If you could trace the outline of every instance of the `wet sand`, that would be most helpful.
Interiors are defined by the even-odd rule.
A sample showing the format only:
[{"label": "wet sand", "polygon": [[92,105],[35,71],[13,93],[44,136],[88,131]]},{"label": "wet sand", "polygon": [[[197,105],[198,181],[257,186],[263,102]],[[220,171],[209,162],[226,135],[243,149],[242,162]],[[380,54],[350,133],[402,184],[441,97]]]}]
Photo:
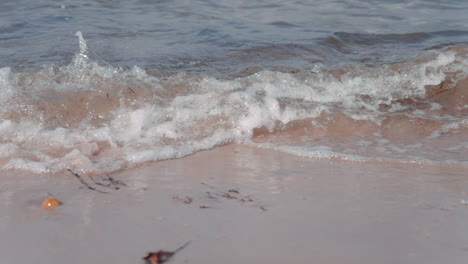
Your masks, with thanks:
[{"label": "wet sand", "polygon": [[[394,164],[370,164],[308,159],[282,153],[233,144],[180,159],[158,162],[112,175],[115,185],[107,187],[95,183],[85,175],[81,178],[92,187],[105,193],[87,189],[71,172],[55,175],[25,175],[17,172],[0,176],[0,263],[145,263],[142,259],[149,251],[173,250],[189,241],[190,245],[175,255],[170,263],[399,263],[468,263],[468,167],[423,166]],[[51,212],[41,208],[42,200],[52,196],[64,203]],[[112,183],[106,178],[95,177],[95,181],[105,184]]]}]

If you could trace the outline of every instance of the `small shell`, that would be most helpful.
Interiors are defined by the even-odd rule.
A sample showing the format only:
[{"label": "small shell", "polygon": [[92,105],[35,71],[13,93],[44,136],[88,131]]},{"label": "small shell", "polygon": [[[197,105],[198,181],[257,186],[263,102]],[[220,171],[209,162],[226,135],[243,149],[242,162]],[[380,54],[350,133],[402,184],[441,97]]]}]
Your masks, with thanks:
[{"label": "small shell", "polygon": [[48,210],[52,210],[61,205],[63,204],[58,200],[54,198],[48,198],[43,201],[42,204],[43,209]]}]

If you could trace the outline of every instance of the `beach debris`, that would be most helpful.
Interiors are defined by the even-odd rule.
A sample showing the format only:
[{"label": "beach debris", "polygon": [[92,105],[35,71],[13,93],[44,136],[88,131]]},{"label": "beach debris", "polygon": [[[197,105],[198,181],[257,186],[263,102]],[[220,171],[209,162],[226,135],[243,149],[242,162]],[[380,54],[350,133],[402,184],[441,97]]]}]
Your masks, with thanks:
[{"label": "beach debris", "polygon": [[[450,89],[446,87],[449,87],[449,85],[444,85],[446,82],[445,80],[441,82],[440,86],[436,89],[435,90],[433,94],[429,96],[429,98],[433,98],[435,96],[445,92],[449,91]],[[450,84],[453,82],[447,81],[447,83],[451,83]]]},{"label": "beach debris", "polygon": [[100,177],[101,181],[97,181],[94,176],[89,176],[92,181],[97,185],[99,185],[108,188],[112,188],[118,190],[123,186],[127,187],[127,185],[121,181],[120,180],[116,180],[107,174],[104,175],[106,176],[102,176]]},{"label": "beach debris", "polygon": [[173,251],[166,251],[160,250],[156,252],[149,252],[146,257],[142,258],[144,259],[146,264],[161,264],[166,262],[170,259],[177,253],[186,247],[192,242],[190,241],[189,241],[183,245],[175,250]]},{"label": "beach debris", "polygon": [[[99,176],[99,180],[98,180],[94,177],[90,175],[89,177],[94,185],[100,186],[104,188],[111,188],[117,190],[118,190],[123,186],[128,186],[120,180],[116,180],[107,174],[104,175],[106,176]],[[101,193],[108,193],[105,191],[103,191],[94,187],[89,183],[85,181],[81,175],[76,172],[72,171],[71,169],[67,169],[70,173],[78,179],[87,189],[95,191]]]},{"label": "beach debris", "polygon": [[233,196],[227,193],[223,193],[221,196],[224,198],[229,199],[238,199],[238,197]]},{"label": "beach debris", "polygon": [[[218,188],[203,182],[202,181],[202,185],[209,188],[210,190],[205,192],[207,198],[216,202],[220,200],[220,199],[224,199],[236,201],[242,205],[247,205],[251,207],[257,208],[263,211],[267,211],[264,205],[261,204],[256,201],[249,195],[242,194],[240,190],[236,189],[228,189],[225,191],[221,190]],[[177,203],[191,204],[195,201],[192,197],[180,195],[172,195],[172,202]],[[217,208],[215,207],[204,204],[198,204],[200,209]]]},{"label": "beach debris", "polygon": [[217,199],[216,195],[215,197],[211,192],[206,192],[206,193],[208,197],[208,198],[213,199]]},{"label": "beach debris", "polygon": [[214,193],[210,192],[207,192],[209,198],[216,198],[216,196],[221,197],[228,199],[239,199],[244,202],[252,202],[254,201],[250,196],[242,195],[239,190],[234,189],[230,189],[226,192],[221,191],[216,188],[215,187],[202,182],[201,184],[215,191]]},{"label": "beach debris", "polygon": [[172,197],[172,200],[177,203],[180,202],[185,203],[183,204],[188,204],[192,203],[193,199],[191,197],[187,196],[178,196],[176,195]]},{"label": "beach debris", "polygon": [[54,198],[46,198],[42,203],[42,208],[46,210],[50,211],[63,204],[62,203],[62,202]]},{"label": "beach debris", "polygon": [[231,200],[237,200],[243,205],[247,203],[254,203],[253,206],[263,211],[266,211],[266,208],[264,206],[257,203],[248,195],[243,195],[239,190],[235,189],[228,189],[227,192],[222,191],[215,187],[210,185],[203,182],[201,184],[207,187],[213,191],[213,192],[208,191],[206,193],[209,199],[218,199],[219,197]]},{"label": "beach debris", "polygon": [[97,189],[93,187],[82,178],[79,174],[75,172],[70,169],[67,169],[70,173],[76,177],[87,189],[95,191],[101,193],[107,193],[107,192]]}]

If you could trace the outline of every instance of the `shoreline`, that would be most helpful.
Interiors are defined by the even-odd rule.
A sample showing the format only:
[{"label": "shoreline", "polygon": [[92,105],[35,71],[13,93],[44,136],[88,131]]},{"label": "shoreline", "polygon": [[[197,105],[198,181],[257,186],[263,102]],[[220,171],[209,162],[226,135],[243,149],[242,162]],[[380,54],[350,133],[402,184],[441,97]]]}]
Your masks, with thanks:
[{"label": "shoreline", "polygon": [[[83,179],[97,189],[107,191],[102,193],[87,189],[72,174],[42,175],[30,175],[18,173],[2,176],[0,188],[0,232],[0,259],[5,263],[29,262],[42,263],[145,263],[142,259],[149,251],[174,250],[189,241],[192,243],[172,257],[170,263],[440,263],[464,263],[468,257],[468,207],[464,201],[468,201],[468,181],[466,168],[417,166],[398,164],[372,164],[302,158],[285,153],[241,145],[230,144],[178,159],[161,161],[112,174],[112,179],[125,185],[100,185],[95,183],[109,183],[105,178],[95,178],[96,182],[87,177]],[[51,211],[42,210],[40,203],[49,196],[55,197],[64,204]]]}]

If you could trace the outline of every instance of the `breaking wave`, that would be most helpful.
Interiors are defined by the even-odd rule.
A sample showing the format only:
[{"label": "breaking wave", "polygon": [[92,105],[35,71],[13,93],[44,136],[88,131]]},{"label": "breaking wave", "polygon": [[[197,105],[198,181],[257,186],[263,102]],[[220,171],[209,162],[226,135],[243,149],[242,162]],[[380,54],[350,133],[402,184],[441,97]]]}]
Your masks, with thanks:
[{"label": "breaking wave", "polygon": [[373,66],[348,66],[337,69],[299,70],[292,72],[246,69],[238,74],[215,77],[185,73],[169,73],[135,67],[127,69],[100,64],[89,57],[86,42],[81,33],[77,32],[80,50],[68,65],[62,66],[49,65],[33,71],[21,71],[8,67],[0,68],[0,162],[1,170],[21,170],[44,173],[54,173],[69,169],[85,173],[113,172],[148,162],[182,157],[203,150],[230,143],[238,143],[279,150],[302,156],[358,161],[384,161],[425,164],[468,165],[468,47],[459,46],[423,53],[417,60]]}]

